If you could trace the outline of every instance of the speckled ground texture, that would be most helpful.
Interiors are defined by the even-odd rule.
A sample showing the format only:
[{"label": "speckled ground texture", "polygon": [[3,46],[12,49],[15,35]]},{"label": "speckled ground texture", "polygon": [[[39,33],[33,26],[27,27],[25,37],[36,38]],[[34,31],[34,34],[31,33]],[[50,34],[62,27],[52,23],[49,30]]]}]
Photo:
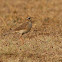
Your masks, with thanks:
[{"label": "speckled ground texture", "polygon": [[[62,62],[62,0],[0,0],[0,62]],[[24,38],[24,44],[23,43],[22,39],[21,41],[20,38],[20,34],[18,33],[13,33],[9,31],[14,29],[24,22],[26,21],[24,20],[28,17],[32,17],[32,29],[28,33],[23,35],[22,37]]]}]

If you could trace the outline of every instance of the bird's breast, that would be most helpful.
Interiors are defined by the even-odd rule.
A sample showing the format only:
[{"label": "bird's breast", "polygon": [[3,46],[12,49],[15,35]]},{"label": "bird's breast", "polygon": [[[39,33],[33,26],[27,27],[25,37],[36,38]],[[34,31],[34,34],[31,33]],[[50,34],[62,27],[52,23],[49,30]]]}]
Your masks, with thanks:
[{"label": "bird's breast", "polygon": [[28,25],[28,30],[30,30],[32,26],[32,23],[30,21]]}]

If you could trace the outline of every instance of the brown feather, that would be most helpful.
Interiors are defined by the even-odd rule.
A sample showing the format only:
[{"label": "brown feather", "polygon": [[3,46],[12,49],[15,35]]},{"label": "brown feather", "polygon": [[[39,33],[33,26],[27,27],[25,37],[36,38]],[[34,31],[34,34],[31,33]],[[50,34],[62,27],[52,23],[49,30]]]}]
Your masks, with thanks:
[{"label": "brown feather", "polygon": [[15,31],[24,30],[28,28],[28,22],[26,22],[24,23],[15,29],[14,28]]}]

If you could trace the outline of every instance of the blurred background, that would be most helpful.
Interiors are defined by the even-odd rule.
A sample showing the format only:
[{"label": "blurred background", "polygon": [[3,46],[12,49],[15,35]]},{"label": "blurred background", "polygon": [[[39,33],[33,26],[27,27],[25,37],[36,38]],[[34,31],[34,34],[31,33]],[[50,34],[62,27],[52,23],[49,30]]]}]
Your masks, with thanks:
[{"label": "blurred background", "polygon": [[[62,62],[62,0],[0,0],[0,61],[3,62]],[[8,33],[6,36],[6,33],[20,25],[22,23],[26,21],[24,20],[28,17],[32,17],[32,28],[30,32],[22,36],[26,39],[24,39],[25,41],[24,45],[21,45],[21,43],[19,39],[19,34],[15,33]]]}]

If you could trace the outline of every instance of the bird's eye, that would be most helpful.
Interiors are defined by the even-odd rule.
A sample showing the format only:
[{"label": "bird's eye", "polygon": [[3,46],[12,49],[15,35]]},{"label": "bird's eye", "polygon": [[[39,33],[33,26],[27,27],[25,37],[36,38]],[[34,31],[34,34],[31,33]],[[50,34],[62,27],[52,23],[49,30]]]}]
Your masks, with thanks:
[{"label": "bird's eye", "polygon": [[31,19],[29,16],[27,19]]}]

